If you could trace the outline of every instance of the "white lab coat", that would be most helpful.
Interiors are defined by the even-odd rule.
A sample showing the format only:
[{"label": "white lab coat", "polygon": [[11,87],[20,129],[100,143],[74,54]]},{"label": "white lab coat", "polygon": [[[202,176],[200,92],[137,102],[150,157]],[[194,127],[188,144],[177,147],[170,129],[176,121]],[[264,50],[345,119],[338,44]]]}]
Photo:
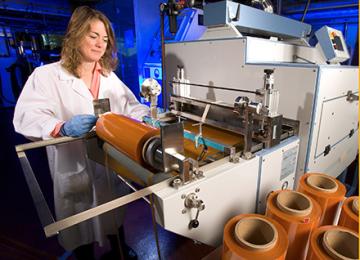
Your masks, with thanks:
[{"label": "white lab coat", "polygon": [[[65,121],[76,115],[83,114],[94,114],[93,103],[93,97],[84,82],[69,73],[61,66],[60,61],[36,69],[29,77],[18,100],[15,110],[13,122],[16,131],[30,139],[51,139],[50,134],[58,122]],[[123,195],[129,190],[120,182],[114,174],[107,172],[104,167],[88,159],[83,141],[77,141],[71,143],[47,147],[48,160],[54,186],[54,196],[56,216],[58,220],[65,218],[108,201],[115,196]],[[117,227],[121,225],[123,218],[123,210],[115,210],[116,215],[111,212],[78,224],[61,232],[59,236],[59,242],[67,250],[72,250],[78,246],[96,241],[102,244],[106,241],[106,234],[116,234]],[[111,73],[108,77],[100,76],[99,98],[109,98],[112,112],[123,114],[140,120],[144,115],[148,114],[148,107],[140,104],[133,94],[115,74]]]}]

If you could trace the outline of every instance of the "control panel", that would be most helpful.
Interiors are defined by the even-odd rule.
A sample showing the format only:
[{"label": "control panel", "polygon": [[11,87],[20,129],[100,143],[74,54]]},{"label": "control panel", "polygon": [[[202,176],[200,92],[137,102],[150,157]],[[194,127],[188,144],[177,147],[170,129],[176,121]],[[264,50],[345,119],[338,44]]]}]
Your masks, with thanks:
[{"label": "control panel", "polygon": [[315,34],[318,40],[318,44],[321,48],[324,55],[329,63],[333,64],[336,63],[343,62],[349,59],[349,53],[342,32],[333,28],[327,26],[323,26],[322,28],[318,30]]}]

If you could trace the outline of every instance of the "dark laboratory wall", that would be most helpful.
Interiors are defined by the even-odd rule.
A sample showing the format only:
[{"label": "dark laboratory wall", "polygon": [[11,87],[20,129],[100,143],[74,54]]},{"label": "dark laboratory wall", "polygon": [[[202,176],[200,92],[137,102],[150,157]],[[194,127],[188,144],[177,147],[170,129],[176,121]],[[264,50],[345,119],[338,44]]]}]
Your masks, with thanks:
[{"label": "dark laboratory wall", "polygon": [[61,40],[71,13],[70,5],[67,1],[55,0],[48,2],[37,0],[25,0],[21,1],[2,1],[0,4],[0,108],[13,107],[26,79],[35,67],[58,60],[61,46]]}]

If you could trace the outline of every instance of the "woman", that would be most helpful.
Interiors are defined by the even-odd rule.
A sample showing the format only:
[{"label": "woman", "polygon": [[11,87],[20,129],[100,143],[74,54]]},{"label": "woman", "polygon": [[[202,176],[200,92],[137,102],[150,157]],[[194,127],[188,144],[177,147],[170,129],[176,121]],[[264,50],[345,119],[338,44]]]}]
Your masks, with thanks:
[{"label": "woman", "polygon": [[[109,21],[104,14],[88,7],[79,7],[74,12],[71,17],[64,40],[61,56],[61,61],[37,68],[28,79],[16,105],[13,123],[16,131],[31,139],[48,139],[60,136],[81,136],[88,132],[96,123],[93,107],[93,100],[99,98],[110,98],[111,112],[120,113],[141,120],[143,116],[148,114],[148,107],[140,104],[131,92],[113,72],[117,63],[115,37]],[[104,203],[110,199],[107,176],[104,167],[92,161],[87,159],[84,144],[82,140],[47,148],[48,159],[54,185],[54,194],[56,215],[59,220]],[[63,231],[59,235],[59,242],[68,251],[73,250],[77,258],[93,259],[93,242],[97,241],[102,245],[106,240],[106,235],[116,234],[117,228],[121,226],[123,215],[118,209],[115,217],[110,213],[84,222]],[[115,191],[118,196],[124,194],[124,188],[114,174],[110,175],[111,181],[114,185]],[[130,251],[125,248],[124,257],[132,256]],[[112,246],[119,244],[111,239]]]}]

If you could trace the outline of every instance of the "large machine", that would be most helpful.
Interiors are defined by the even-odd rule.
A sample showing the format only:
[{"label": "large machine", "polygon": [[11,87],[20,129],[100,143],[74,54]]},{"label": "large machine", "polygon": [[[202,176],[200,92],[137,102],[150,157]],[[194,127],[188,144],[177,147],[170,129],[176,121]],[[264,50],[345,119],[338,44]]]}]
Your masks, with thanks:
[{"label": "large machine", "polygon": [[[188,88],[187,95],[192,98],[232,103],[238,94],[237,89],[256,90],[263,80],[263,70],[272,69],[276,87],[280,94],[278,112],[287,118],[291,118],[300,121],[300,149],[296,180],[305,172],[322,172],[337,177],[356,157],[358,148],[357,144],[358,118],[358,67],[343,66],[339,63],[347,60],[349,56],[344,39],[341,32],[326,26],[316,32],[318,43],[314,48],[309,45],[307,38],[311,31],[312,26],[230,1],[223,1],[206,5],[204,9],[204,22],[208,29],[199,41],[173,43],[166,45],[166,82],[171,83],[179,66],[183,69],[186,79],[191,83]],[[184,95],[175,89],[175,95]],[[204,85],[208,88],[201,88],[196,85]]]},{"label": "large machine", "polygon": [[[355,158],[357,153],[358,119],[357,111],[358,103],[358,69],[338,64],[349,56],[341,32],[325,27],[317,33],[318,45],[311,48],[306,39],[312,28],[308,25],[230,1],[207,4],[204,9],[204,23],[208,28],[202,38],[196,41],[172,43],[165,45],[166,92],[168,96],[168,113],[157,114],[156,103],[161,87],[153,80],[146,80],[142,87],[142,95],[151,102],[151,115],[144,122],[138,122],[122,116],[104,113],[97,122],[96,133],[86,138],[90,158],[111,168],[127,183],[131,180],[145,188],[95,208],[56,222],[50,217],[41,193],[34,183],[34,176],[30,170],[24,151],[35,146],[18,146],[17,150],[33,194],[37,199],[37,207],[47,236],[51,236],[68,227],[150,194],[154,196],[153,205],[157,222],[169,231],[215,246],[221,243],[224,224],[235,215],[243,213],[264,212],[267,193],[280,189],[293,189],[297,179],[305,172],[322,172],[334,176],[339,175]],[[72,138],[62,138],[40,143],[36,146],[73,141]],[[125,136],[120,132],[125,126],[133,136]],[[112,160],[105,160],[107,154]]]}]

